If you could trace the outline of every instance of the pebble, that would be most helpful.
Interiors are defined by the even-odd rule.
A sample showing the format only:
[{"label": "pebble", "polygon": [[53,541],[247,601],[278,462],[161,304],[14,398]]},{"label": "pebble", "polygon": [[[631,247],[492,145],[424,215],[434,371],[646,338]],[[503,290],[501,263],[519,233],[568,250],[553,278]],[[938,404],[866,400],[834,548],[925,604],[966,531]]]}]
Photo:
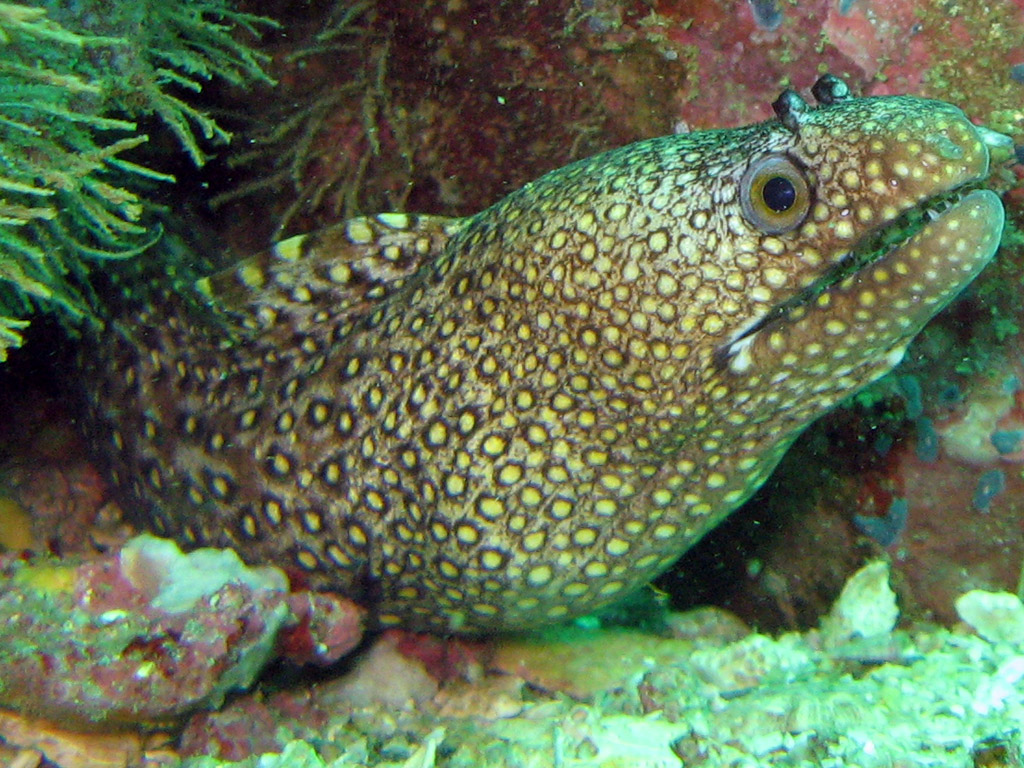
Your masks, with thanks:
[{"label": "pebble", "polygon": [[761,28],[771,31],[776,29],[781,25],[783,18],[782,12],[780,11],[776,0],[748,0],[752,10],[755,21]]},{"label": "pebble", "polygon": [[988,512],[992,499],[1004,490],[1006,485],[1006,480],[1004,472],[998,468],[986,472],[980,477],[973,498],[973,504],[978,511]]},{"label": "pebble", "polygon": [[906,375],[899,377],[898,382],[900,392],[906,401],[907,417],[912,420],[917,420],[923,415],[923,409],[922,388],[919,379],[915,376]]},{"label": "pebble", "polygon": [[990,437],[991,442],[998,452],[1003,455],[1015,453],[1021,449],[1024,441],[1024,430],[999,430],[992,433]]},{"label": "pebble", "polygon": [[931,463],[937,461],[939,454],[939,437],[934,427],[932,420],[927,418],[919,418],[916,422],[917,439],[916,440],[916,455],[921,461]]},{"label": "pebble", "polygon": [[855,526],[862,532],[883,547],[888,547],[895,543],[905,528],[908,520],[909,506],[907,500],[902,498],[894,498],[886,515],[881,517],[864,515],[854,515],[853,520]]}]

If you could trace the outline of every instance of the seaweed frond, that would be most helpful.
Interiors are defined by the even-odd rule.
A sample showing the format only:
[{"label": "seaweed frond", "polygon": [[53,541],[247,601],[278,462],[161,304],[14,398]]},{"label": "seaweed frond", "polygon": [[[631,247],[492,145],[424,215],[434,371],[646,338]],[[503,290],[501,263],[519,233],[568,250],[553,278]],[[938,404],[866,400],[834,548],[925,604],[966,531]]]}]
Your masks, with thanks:
[{"label": "seaweed frond", "polygon": [[156,114],[171,130],[196,165],[202,165],[207,159],[197,140],[197,133],[203,140],[226,144],[232,136],[211,117],[188,102],[188,95],[201,92],[204,82],[217,78],[236,86],[257,82],[272,85],[273,81],[263,68],[268,62],[267,56],[239,42],[236,37],[239,27],[257,37],[260,28],[277,27],[276,23],[264,18],[234,11],[224,2],[209,0],[173,3],[155,0],[146,4],[152,15],[152,31],[145,45],[132,48],[141,55],[124,68],[132,75],[133,92],[124,95],[128,98],[149,101],[143,108]]},{"label": "seaweed frond", "polygon": [[[384,154],[379,136],[387,133],[399,147],[394,154],[403,159],[405,177],[414,177],[412,143],[404,128],[406,121],[393,101],[387,78],[391,49],[391,31],[375,31],[376,7],[374,0],[336,0],[319,29],[308,41],[280,59],[285,66],[323,68],[325,61],[345,57],[354,62],[340,81],[333,80],[309,93],[278,93],[278,102],[256,117],[246,147],[228,156],[227,163],[232,169],[245,169],[252,179],[213,197],[208,203],[214,209],[242,198],[268,191],[280,192],[292,202],[275,218],[274,240],[284,237],[294,219],[325,206],[333,217],[348,217],[361,212],[361,199],[370,165]],[[348,153],[336,163],[322,163],[318,157],[324,146],[334,146],[336,134],[346,136]],[[395,210],[402,210],[411,181],[389,207]]]},{"label": "seaweed frond", "polygon": [[88,274],[104,261],[121,260],[140,254],[160,239],[161,229],[147,196],[154,183],[174,182],[173,176],[148,167],[143,159],[148,136],[139,131],[137,121],[154,114],[164,123],[196,166],[204,163],[203,143],[228,141],[230,135],[188,98],[215,77],[236,85],[258,81],[269,83],[262,55],[235,38],[238,29],[254,34],[273,22],[234,11],[226,0],[79,0],[75,2],[52,0],[34,5],[0,2],[0,363],[11,348],[21,345],[29,317],[37,311],[53,312],[65,323],[98,322],[96,297],[91,293]]}]

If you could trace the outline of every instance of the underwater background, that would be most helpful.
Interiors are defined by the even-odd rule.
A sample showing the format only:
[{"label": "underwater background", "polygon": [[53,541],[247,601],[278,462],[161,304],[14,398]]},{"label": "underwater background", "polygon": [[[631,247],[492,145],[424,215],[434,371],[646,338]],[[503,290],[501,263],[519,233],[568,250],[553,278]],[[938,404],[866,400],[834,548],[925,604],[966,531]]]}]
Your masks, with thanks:
[{"label": "underwater background", "polygon": [[[1024,350],[1023,345],[1024,1],[668,0],[281,2],[57,0],[0,5],[0,463],[0,765],[74,767],[236,764],[268,766],[1022,766],[1024,716]],[[1017,157],[1000,157],[988,186],[1001,193],[1008,217],[1001,250],[981,276],[919,335],[896,370],[809,427],[758,494],[647,589],[600,615],[523,635],[467,640],[391,631],[364,635],[360,609],[342,597],[288,589],[281,572],[250,569],[225,552],[198,559],[136,533],[78,432],[76,410],[62,390],[77,338],[104,322],[104,307],[145,279],[180,288],[276,241],[358,215],[395,210],[460,217],[483,209],[553,168],[643,138],[765,121],[783,88],[805,91],[824,72],[841,77],[856,95],[911,94],[954,102],[976,123],[1012,137]]]}]

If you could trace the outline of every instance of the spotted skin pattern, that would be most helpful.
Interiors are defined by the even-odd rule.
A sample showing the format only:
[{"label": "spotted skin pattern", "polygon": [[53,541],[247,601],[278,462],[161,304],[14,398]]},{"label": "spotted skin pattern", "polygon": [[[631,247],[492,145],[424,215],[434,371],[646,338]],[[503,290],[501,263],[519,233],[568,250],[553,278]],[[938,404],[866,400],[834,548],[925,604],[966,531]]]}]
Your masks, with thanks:
[{"label": "spotted skin pattern", "polygon": [[[775,104],[779,119],[734,130],[708,131],[644,141],[553,171],[476,216],[460,219],[391,214],[356,219],[294,239],[198,285],[222,317],[212,322],[171,295],[151,299],[111,324],[101,349],[92,351],[92,428],[115,481],[149,527],[189,545],[233,546],[251,562],[271,562],[301,570],[313,586],[342,591],[367,605],[378,624],[467,633],[527,628],[589,612],[622,597],[661,572],[757,489],[807,423],[896,365],[911,337],[982,269],[997,247],[1003,220],[1002,205],[991,191],[969,191],[939,214],[901,222],[903,240],[878,234],[891,221],[988,173],[988,151],[980,134],[955,106],[911,97],[851,98],[837,79],[818,83],[816,109],[789,91]],[[874,239],[877,253],[859,256],[858,244]]]}]

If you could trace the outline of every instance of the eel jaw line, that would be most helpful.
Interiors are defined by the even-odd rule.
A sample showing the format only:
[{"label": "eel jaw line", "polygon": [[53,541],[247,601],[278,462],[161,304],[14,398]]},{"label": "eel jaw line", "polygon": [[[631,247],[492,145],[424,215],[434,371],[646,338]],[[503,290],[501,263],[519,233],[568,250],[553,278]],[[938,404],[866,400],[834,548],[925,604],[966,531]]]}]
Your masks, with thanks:
[{"label": "eel jaw line", "polygon": [[[965,279],[950,277],[958,287],[943,300],[950,300],[975,276],[994,254],[1003,226],[1002,206],[996,194],[972,185],[965,185],[939,196],[930,198],[911,208],[864,238],[813,283],[779,304],[735,333],[731,340],[717,349],[715,355],[717,362],[737,373],[743,373],[751,366],[750,349],[763,330],[772,331],[815,310],[819,298],[835,287],[841,288],[863,277],[870,269],[897,261],[916,242],[930,242],[929,235],[945,224],[955,224],[962,218],[969,220],[983,215],[989,219],[988,226],[997,236],[976,244],[976,258],[968,260],[971,265],[978,264],[977,268],[963,267],[971,275]],[[992,209],[986,213],[972,213],[982,209]],[[957,260],[965,260],[964,254],[957,254]],[[894,363],[903,355],[901,350]]]}]

